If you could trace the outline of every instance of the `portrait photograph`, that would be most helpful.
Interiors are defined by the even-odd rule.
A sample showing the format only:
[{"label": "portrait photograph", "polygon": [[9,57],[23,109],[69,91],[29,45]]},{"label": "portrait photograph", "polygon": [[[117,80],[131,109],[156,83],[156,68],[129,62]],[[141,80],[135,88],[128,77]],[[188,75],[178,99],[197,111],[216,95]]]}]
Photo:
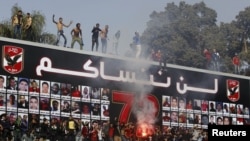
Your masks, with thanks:
[{"label": "portrait photograph", "polygon": [[6,81],[7,83],[6,76],[4,75],[0,75],[0,92],[5,92],[6,88]]},{"label": "portrait photograph", "polygon": [[56,95],[60,96],[61,93],[60,88],[60,83],[58,82],[51,82],[51,86],[50,89],[51,95]]},{"label": "portrait photograph", "polygon": [[50,82],[48,81],[40,81],[40,87],[41,85],[40,89],[40,93],[44,95],[50,95]]},{"label": "portrait photograph", "polygon": [[28,110],[29,106],[28,96],[26,95],[18,95],[18,110],[21,110],[19,109],[24,110],[25,108],[25,111]]},{"label": "portrait photograph", "polygon": [[37,96],[30,96],[29,99],[29,110],[31,111],[38,112],[39,108],[39,97]]},{"label": "portrait photograph", "polygon": [[19,79],[18,77],[18,92],[21,93],[25,93],[23,92],[28,93],[29,89],[29,83],[30,83],[28,78],[24,78],[20,77]]},{"label": "portrait photograph", "polygon": [[13,76],[8,76],[7,79],[6,87],[7,91],[17,91],[18,87],[17,86],[18,78]]},{"label": "portrait photograph", "polygon": [[35,93],[40,93],[40,85],[39,80],[35,79],[30,79],[29,90],[29,92],[30,94]]}]

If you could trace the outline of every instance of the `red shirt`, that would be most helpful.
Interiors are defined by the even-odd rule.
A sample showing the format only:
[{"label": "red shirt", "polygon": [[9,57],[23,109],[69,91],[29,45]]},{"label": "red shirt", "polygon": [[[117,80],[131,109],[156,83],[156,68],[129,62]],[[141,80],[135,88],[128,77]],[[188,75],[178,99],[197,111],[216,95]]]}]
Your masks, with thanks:
[{"label": "red shirt", "polygon": [[82,135],[84,138],[88,138],[89,134],[88,127],[86,126],[85,125],[82,129]]},{"label": "red shirt", "polygon": [[202,103],[201,106],[202,111],[207,111],[208,107],[208,104],[206,103]]},{"label": "red shirt", "polygon": [[235,65],[239,66],[240,64],[240,60],[238,56],[234,56],[233,59],[233,65]]},{"label": "red shirt", "polygon": [[99,131],[95,130],[91,132],[91,138],[90,136],[91,141],[98,141],[98,132]]},{"label": "red shirt", "polygon": [[162,57],[162,53],[160,52],[156,52],[155,55],[156,61],[161,61]]},{"label": "red shirt", "polygon": [[31,92],[35,92],[39,93],[41,91],[39,90],[41,89],[37,88],[30,87],[29,90]]},{"label": "red shirt", "polygon": [[170,102],[169,104],[166,100],[163,104],[164,107],[170,107]]},{"label": "red shirt", "polygon": [[0,100],[0,106],[3,106],[4,104],[4,100]]},{"label": "red shirt", "polygon": [[110,127],[109,130],[109,137],[113,137],[114,135],[114,127]]},{"label": "red shirt", "polygon": [[192,104],[187,104],[186,107],[186,109],[192,109],[193,108]]},{"label": "red shirt", "polygon": [[77,91],[73,91],[71,95],[73,96],[71,97],[81,97],[81,92],[76,90]]},{"label": "red shirt", "polygon": [[128,139],[130,139],[132,135],[132,129],[130,128],[125,128],[125,137]]},{"label": "red shirt", "polygon": [[208,51],[204,51],[204,54],[207,60],[210,61],[211,59],[211,53]]}]

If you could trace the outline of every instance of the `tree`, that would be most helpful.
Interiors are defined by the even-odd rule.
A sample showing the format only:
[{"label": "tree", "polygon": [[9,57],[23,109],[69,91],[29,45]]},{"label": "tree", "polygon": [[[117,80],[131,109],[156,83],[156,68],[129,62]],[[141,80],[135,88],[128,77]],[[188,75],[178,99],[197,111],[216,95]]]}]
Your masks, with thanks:
[{"label": "tree", "polygon": [[[230,23],[221,23],[220,26],[220,32],[219,32],[221,39],[224,45],[226,42],[226,51],[224,51],[224,58],[226,66],[228,66],[228,72],[233,72],[233,68],[232,61],[233,56],[237,53],[241,59],[241,62],[246,62],[246,64],[248,64],[247,62],[250,62],[250,57],[248,45],[249,44],[248,42],[250,34],[250,11],[250,7],[246,7],[244,11],[240,11],[238,15],[236,16],[236,20],[235,20]],[[249,66],[244,66],[247,67]]]},{"label": "tree", "polygon": [[[168,63],[172,63],[180,65],[202,68],[204,67],[204,62],[203,49],[206,48],[214,47],[213,42],[211,42],[211,38],[217,39],[215,35],[219,30],[216,24],[216,19],[217,15],[215,11],[207,7],[203,2],[192,5],[189,5],[184,2],[180,2],[178,6],[173,3],[168,3],[163,12],[158,13],[154,11],[150,16],[151,20],[147,24],[147,28],[142,35],[142,43],[149,45],[148,51],[152,49],[152,48],[156,50],[159,49],[166,48],[169,59]],[[209,31],[213,28],[213,32]]]},{"label": "tree", "polygon": [[221,71],[232,73],[233,72],[232,59],[235,53],[238,53],[241,59],[245,62],[250,62],[249,46],[250,34],[250,7],[247,7],[236,16],[236,20],[229,23],[225,23],[221,22],[220,25],[216,25],[217,12],[207,7],[204,2],[197,3],[193,5],[189,5],[182,1],[178,6],[173,3],[168,3],[164,11],[159,12],[153,11],[147,24],[147,28],[142,35],[142,43],[147,48],[148,54],[152,49],[156,50],[160,49],[167,50],[168,59],[168,63],[199,68],[204,68],[205,62],[205,58],[202,51],[206,48],[211,50],[216,49],[220,54],[221,58],[220,63],[221,67]]},{"label": "tree", "polygon": [[[31,11],[33,12],[29,12],[31,14],[32,18],[32,31],[31,33],[33,38],[30,40],[35,42],[39,42],[43,41],[41,40],[42,38],[47,39],[49,38],[50,40],[49,39],[46,43],[52,44],[55,40],[56,39],[55,35],[48,33],[44,33],[45,21],[45,17],[41,12],[37,11]],[[0,23],[2,31],[0,31],[0,35],[4,36],[5,37],[9,37],[9,38],[13,37],[13,27],[11,21],[12,17],[9,19],[5,20]],[[24,15],[24,21],[23,21],[25,24],[26,14],[27,12],[24,12],[21,7],[20,7],[16,4],[12,7],[11,12],[12,14],[10,15],[14,16],[17,12],[18,10],[22,10]],[[24,39],[25,35],[25,32],[22,32],[22,36]]]},{"label": "tree", "polygon": [[0,24],[0,36],[11,38],[12,36],[12,31],[10,30],[11,28],[11,26],[9,22],[5,21],[1,23]]}]

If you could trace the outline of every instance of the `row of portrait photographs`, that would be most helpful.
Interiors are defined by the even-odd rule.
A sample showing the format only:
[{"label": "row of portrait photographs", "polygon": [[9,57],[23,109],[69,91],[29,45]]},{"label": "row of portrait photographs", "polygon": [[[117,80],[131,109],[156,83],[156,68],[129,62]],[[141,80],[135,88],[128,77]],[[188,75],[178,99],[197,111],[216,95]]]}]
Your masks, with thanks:
[{"label": "row of portrait photographs", "polygon": [[163,125],[176,126],[193,127],[195,126],[203,128],[208,128],[208,125],[248,125],[249,123],[249,117],[248,119],[236,117],[222,116],[215,115],[201,114],[184,112],[172,111],[163,111],[162,114],[162,123]]},{"label": "row of portrait photographs", "polygon": [[43,80],[31,79],[19,77],[0,75],[0,92],[4,93],[21,94],[27,95],[30,94],[35,94],[33,95],[39,94],[42,96],[46,97],[61,98],[69,99],[71,96],[73,100],[74,99],[78,100],[87,101],[93,100],[93,101],[97,100],[107,101],[108,103],[110,96],[110,89],[106,88],[99,88],[87,86],[79,85],[75,86],[67,83],[53,82]]},{"label": "row of portrait photographs", "polygon": [[[87,118],[91,117],[93,119],[109,119],[109,104],[102,103],[98,102],[87,102],[68,100],[52,98],[43,97],[35,96],[8,94],[0,94],[0,109],[1,111],[14,112],[19,111],[17,112],[30,113],[49,115],[60,115],[65,117],[66,116],[72,115],[76,116],[80,118]],[[7,96],[7,98],[4,97]]]},{"label": "row of portrait photographs", "polygon": [[[69,116],[65,117],[55,116],[51,115],[47,115],[27,113],[8,112],[1,111],[0,112],[0,118],[2,121],[5,120],[9,120],[10,123],[14,123],[18,118],[22,120],[23,127],[28,127],[33,125],[31,124],[40,124],[44,123],[49,125],[53,123],[54,122],[61,123],[68,120],[69,118]],[[85,125],[90,127],[97,123],[105,123],[109,120],[103,120],[86,118],[82,118],[74,117],[72,114],[73,119],[74,119],[79,122],[81,122],[82,125]],[[37,130],[39,130],[38,128]]]},{"label": "row of portrait photographs", "polygon": [[231,103],[225,102],[214,101],[195,99],[188,99],[180,97],[170,96],[164,96],[166,95],[162,96],[162,108],[163,110],[172,111],[176,111],[192,113],[198,113],[205,114],[222,116],[237,117],[241,118],[241,117],[245,118],[249,118],[249,108],[246,106],[242,104]]}]

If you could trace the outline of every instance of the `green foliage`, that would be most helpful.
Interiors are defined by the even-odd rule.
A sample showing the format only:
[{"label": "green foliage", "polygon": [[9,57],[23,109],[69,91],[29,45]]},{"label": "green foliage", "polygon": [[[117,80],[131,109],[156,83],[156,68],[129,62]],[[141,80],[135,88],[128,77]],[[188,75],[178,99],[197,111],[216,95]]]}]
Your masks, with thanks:
[{"label": "green foliage", "polygon": [[[147,28],[142,35],[142,43],[146,45],[148,53],[153,49],[156,50],[161,49],[167,50],[163,52],[168,53],[168,63],[170,63],[192,67],[201,68],[205,68],[205,57],[202,51],[206,48],[210,50],[215,49],[218,51],[221,57],[221,65],[222,71],[231,73],[233,69],[232,62],[232,58],[235,53],[241,54],[242,60],[247,60],[247,62],[250,62],[250,57],[249,52],[247,47],[248,43],[246,41],[250,39],[249,37],[250,33],[250,7],[246,8],[245,11],[241,11],[238,16],[236,16],[237,21],[232,21],[232,23],[220,23],[220,25],[216,25],[217,12],[207,7],[204,2],[197,3],[193,5],[189,5],[182,1],[177,6],[173,3],[168,3],[165,8],[165,11],[158,12],[154,11],[150,16],[150,19],[147,24]],[[242,54],[242,51],[247,52]]]},{"label": "green foliage", "polygon": [[[41,42],[45,43],[45,42],[50,44],[54,43],[56,39],[55,35],[48,33],[44,32],[44,28],[46,24],[45,21],[46,20],[44,15],[41,12],[37,11],[31,11],[33,12],[29,12],[31,14],[32,20],[32,29],[31,33],[32,37],[31,41],[37,42]],[[0,35],[6,37],[12,38],[13,36],[14,31],[11,20],[10,19],[12,19],[14,15],[16,15],[19,10],[21,10],[23,14],[23,23],[26,23],[26,13],[28,13],[28,12],[23,11],[22,8],[16,4],[11,8],[12,17],[9,19],[5,20],[0,23],[1,26]],[[26,34],[24,30],[22,32],[22,39],[26,40]]]},{"label": "green foliage", "polygon": [[3,21],[0,25],[0,36],[11,38],[12,37],[12,33],[11,28],[12,28],[11,24],[7,21]]}]

